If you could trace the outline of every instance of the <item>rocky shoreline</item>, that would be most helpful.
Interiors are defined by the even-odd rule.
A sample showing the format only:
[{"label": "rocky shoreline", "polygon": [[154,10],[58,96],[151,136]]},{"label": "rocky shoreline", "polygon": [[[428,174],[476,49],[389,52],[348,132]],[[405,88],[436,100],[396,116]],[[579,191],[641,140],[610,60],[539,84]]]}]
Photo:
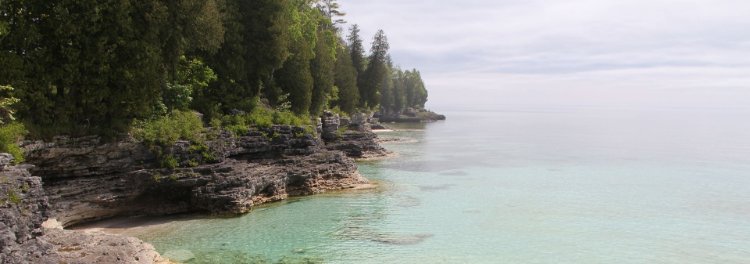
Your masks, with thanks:
[{"label": "rocky shoreline", "polygon": [[416,109],[410,108],[401,113],[381,113],[376,116],[380,122],[387,123],[426,123],[446,120],[448,118],[444,115],[438,114],[434,112],[424,109]]},{"label": "rocky shoreline", "polygon": [[142,215],[157,216],[185,213],[200,213],[230,215],[246,213],[259,204],[282,200],[292,196],[311,195],[334,190],[355,189],[370,186],[370,182],[359,174],[354,159],[365,159],[392,154],[380,146],[368,122],[345,120],[332,113],[326,113],[317,129],[319,137],[309,133],[302,127],[280,126],[252,129],[245,135],[234,135],[225,131],[214,131],[207,141],[197,146],[194,142],[178,142],[164,151],[177,159],[175,168],[163,168],[153,150],[142,143],[129,139],[113,142],[106,142],[97,137],[75,138],[59,137],[50,142],[25,142],[27,165],[6,166],[11,163],[9,156],[0,156],[3,167],[0,183],[0,245],[0,263],[168,263],[149,245],[137,239],[100,233],[89,233],[42,227],[42,221],[53,219],[64,227],[117,217]]}]

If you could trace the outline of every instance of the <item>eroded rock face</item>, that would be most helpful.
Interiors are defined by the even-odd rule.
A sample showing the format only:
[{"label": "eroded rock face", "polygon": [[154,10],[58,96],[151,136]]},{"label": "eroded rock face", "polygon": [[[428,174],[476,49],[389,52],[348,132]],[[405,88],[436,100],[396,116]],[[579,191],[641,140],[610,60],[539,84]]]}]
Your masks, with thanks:
[{"label": "eroded rock face", "polygon": [[383,157],[390,155],[391,153],[379,145],[376,134],[372,131],[368,116],[363,114],[358,114],[353,118],[354,122],[346,121],[344,123],[351,123],[343,129],[341,127],[342,119],[336,114],[329,112],[325,112],[323,119],[323,132],[322,137],[328,150],[332,150],[343,151],[348,156],[357,159],[365,159]]},{"label": "eroded rock face", "polygon": [[0,263],[49,263],[44,260],[45,256],[54,256],[51,244],[39,239],[44,234],[41,226],[47,213],[48,204],[42,188],[41,178],[32,177],[24,167],[14,166],[8,166],[12,158],[2,159],[0,177]]},{"label": "eroded rock face", "polygon": [[65,226],[119,216],[140,215],[161,215],[190,212],[203,212],[236,214],[248,212],[254,205],[284,199],[291,195],[304,195],[354,187],[367,181],[357,174],[355,163],[342,152],[326,150],[318,139],[305,133],[304,129],[287,126],[276,126],[269,129],[252,131],[245,135],[235,137],[225,132],[218,132],[202,146],[195,146],[187,142],[179,142],[168,150],[179,165],[174,169],[164,169],[148,148],[133,140],[110,143],[105,143],[94,137],[78,139],[59,138],[49,143],[30,143],[26,145],[28,162],[37,165],[31,172],[42,177],[50,203],[50,216],[58,220]]},{"label": "eroded rock face", "polygon": [[378,144],[378,136],[370,130],[364,131],[348,130],[344,132],[336,139],[326,142],[326,149],[342,151],[347,154],[347,156],[357,159],[367,159],[385,157],[389,156],[392,153]]}]

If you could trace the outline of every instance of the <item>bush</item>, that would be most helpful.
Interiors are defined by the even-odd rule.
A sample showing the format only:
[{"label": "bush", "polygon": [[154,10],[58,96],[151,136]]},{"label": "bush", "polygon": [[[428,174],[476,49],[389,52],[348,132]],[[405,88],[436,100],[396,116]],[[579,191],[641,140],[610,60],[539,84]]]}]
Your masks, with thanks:
[{"label": "bush", "polygon": [[23,124],[14,122],[4,125],[0,126],[0,152],[4,152],[13,155],[16,163],[20,163],[24,161],[23,150],[19,147],[18,142],[28,133]]},{"label": "bush", "polygon": [[175,111],[168,115],[160,118],[146,121],[137,122],[134,127],[133,134],[137,139],[141,140],[145,143],[151,145],[170,146],[174,144],[179,140],[186,140],[196,142],[202,141],[202,133],[204,129],[203,122],[196,113],[188,111]]},{"label": "bush", "polygon": [[171,114],[151,120],[137,122],[133,129],[133,134],[135,138],[144,142],[155,155],[163,168],[173,169],[179,166],[179,161],[167,151],[173,145],[179,140],[187,140],[193,142],[204,142],[204,128],[202,120],[196,113],[188,111],[173,111]]},{"label": "bush", "polygon": [[[310,120],[303,117],[300,117],[289,111],[273,110],[263,107],[256,107],[252,112],[240,115],[230,115],[224,116],[221,120],[221,125],[226,129],[236,135],[242,135],[248,133],[250,126],[255,126],[261,128],[269,128],[275,125],[310,126]],[[214,120],[212,123],[216,123]]]}]

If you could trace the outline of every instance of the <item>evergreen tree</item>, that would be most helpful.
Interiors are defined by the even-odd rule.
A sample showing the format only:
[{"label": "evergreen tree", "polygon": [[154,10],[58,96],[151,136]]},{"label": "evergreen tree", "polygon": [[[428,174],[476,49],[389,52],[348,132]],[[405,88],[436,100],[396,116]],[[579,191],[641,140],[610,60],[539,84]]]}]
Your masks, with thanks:
[{"label": "evergreen tree", "polygon": [[225,30],[224,42],[215,54],[204,55],[207,65],[215,71],[219,79],[208,88],[194,104],[196,109],[210,115],[218,111],[226,113],[236,109],[250,112],[255,106],[256,99],[261,95],[261,87],[268,87],[272,85],[274,71],[280,68],[290,55],[289,50],[290,33],[292,20],[291,13],[297,8],[292,0],[256,0],[252,1],[236,0],[225,0],[224,6],[220,8]]},{"label": "evergreen tree", "polygon": [[360,78],[360,94],[362,101],[362,106],[371,108],[379,105],[380,98],[380,94],[388,74],[388,68],[387,64],[389,45],[385,33],[380,29],[376,34],[372,43],[371,54],[368,59],[368,66],[367,68]]},{"label": "evergreen tree", "polygon": [[[349,46],[349,50],[351,57],[352,65],[354,66],[358,80],[357,85],[361,90],[362,86],[362,83],[359,79],[365,70],[365,52],[362,40],[360,36],[360,30],[358,25],[354,24],[350,29],[349,34],[347,38]],[[360,93],[362,92],[360,89]]]},{"label": "evergreen tree", "polygon": [[159,1],[125,0],[121,1],[65,0],[51,2],[41,1],[3,0],[0,13],[8,24],[9,33],[0,44],[3,55],[3,64],[8,64],[17,75],[11,77],[10,82],[17,90],[18,97],[24,102],[19,108],[19,115],[36,135],[49,136],[56,134],[66,134],[79,135],[92,133],[109,134],[127,129],[132,119],[148,115],[158,99],[164,80],[160,34],[167,17],[167,8]]},{"label": "evergreen tree", "polygon": [[[328,104],[334,85],[334,72],[336,57],[336,49],[337,39],[334,32],[321,26],[318,30],[317,41],[315,49],[315,58],[312,60],[311,67],[314,83],[310,113],[311,115],[316,116],[320,115],[324,109]],[[326,17],[322,24],[330,24]]]},{"label": "evergreen tree", "polygon": [[[314,82],[311,70],[311,60],[315,58],[315,53],[317,41],[318,16],[319,14],[317,10],[313,10],[304,0],[295,0],[293,4],[293,8],[289,10],[289,15],[293,18],[290,33],[289,49],[291,56],[274,75],[275,83],[278,87],[283,95],[289,95],[287,97],[294,113],[299,115],[308,114],[312,103],[312,99]],[[282,102],[275,102],[279,97],[269,96],[269,100],[273,103],[284,103]]]},{"label": "evergreen tree", "polygon": [[221,45],[223,41],[225,33],[217,0],[162,0],[168,8],[168,17],[163,29],[160,37],[163,41],[164,45],[162,49],[164,54],[164,59],[171,80],[175,79],[179,65],[181,56],[187,53],[198,51],[202,51],[210,53],[215,52]]},{"label": "evergreen tree", "polygon": [[337,3],[337,0],[318,0],[316,6],[328,19],[332,23],[329,25],[325,25],[326,28],[333,28],[337,25],[346,23],[345,19],[339,18],[346,15],[346,13],[341,11],[339,3]]},{"label": "evergreen tree", "polygon": [[355,112],[359,101],[359,91],[357,85],[357,72],[351,60],[351,55],[347,46],[342,45],[338,48],[335,72],[335,85],[338,89],[339,92],[337,101],[335,106],[337,106],[343,111],[351,114]]}]

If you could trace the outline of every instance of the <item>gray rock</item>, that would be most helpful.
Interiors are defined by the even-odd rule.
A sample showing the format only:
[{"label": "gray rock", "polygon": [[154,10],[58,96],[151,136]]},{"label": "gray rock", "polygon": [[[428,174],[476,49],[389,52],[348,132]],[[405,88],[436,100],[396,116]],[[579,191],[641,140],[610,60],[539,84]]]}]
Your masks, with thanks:
[{"label": "gray rock", "polygon": [[162,215],[193,212],[207,212],[221,214],[237,214],[249,212],[255,205],[284,199],[291,195],[305,195],[353,187],[368,182],[357,174],[356,164],[342,152],[329,150],[316,138],[306,133],[303,128],[287,126],[276,126],[266,129],[257,129],[238,137],[223,132],[205,143],[205,150],[199,153],[189,142],[178,142],[166,151],[180,162],[177,169],[161,169],[158,161],[148,148],[133,140],[105,143],[96,138],[70,139],[58,139],[50,143],[36,142],[27,144],[27,161],[37,166],[31,170],[33,174],[42,177],[51,206],[50,215],[66,226],[120,216],[143,215]]},{"label": "gray rock", "polygon": [[50,244],[38,239],[43,234],[41,226],[47,214],[48,203],[43,191],[41,179],[37,177],[32,177],[27,170],[16,166],[3,168],[0,174],[0,263],[46,263],[41,257],[55,255]]},{"label": "gray rock", "polygon": [[14,159],[14,158],[11,154],[5,153],[0,153],[0,169],[2,169],[9,165],[11,165]]},{"label": "gray rock", "polygon": [[322,139],[328,141],[337,139],[339,136],[339,130],[341,122],[339,115],[329,111],[325,111],[322,120]]},{"label": "gray rock", "polygon": [[139,263],[143,264],[160,263],[170,263],[167,259],[163,258],[156,251],[153,246],[140,240],[135,238],[96,232],[90,233],[85,232],[54,229],[47,229],[45,235],[39,239],[52,245],[55,256],[42,256],[40,260],[45,263],[68,263],[72,264],[76,263],[85,264],[96,263],[119,264],[128,264]]}]

